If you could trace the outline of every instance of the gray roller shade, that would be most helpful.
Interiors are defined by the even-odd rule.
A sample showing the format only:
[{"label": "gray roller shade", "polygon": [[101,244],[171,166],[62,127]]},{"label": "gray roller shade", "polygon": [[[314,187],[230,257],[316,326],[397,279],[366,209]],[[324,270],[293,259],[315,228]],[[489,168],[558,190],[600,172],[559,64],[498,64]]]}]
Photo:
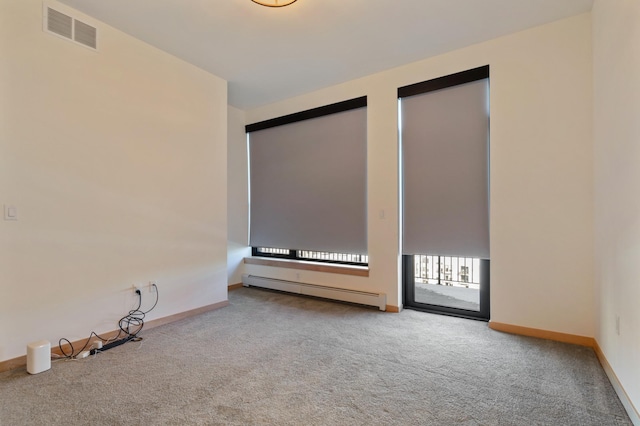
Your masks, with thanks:
[{"label": "gray roller shade", "polygon": [[255,247],[271,247],[360,254],[367,254],[366,185],[366,107],[345,111],[256,131],[249,132],[250,168],[250,244]]},{"label": "gray roller shade", "polygon": [[403,254],[425,254],[458,256],[488,259],[490,255],[489,248],[489,139],[488,78],[411,96],[401,98],[401,127],[404,213]]}]

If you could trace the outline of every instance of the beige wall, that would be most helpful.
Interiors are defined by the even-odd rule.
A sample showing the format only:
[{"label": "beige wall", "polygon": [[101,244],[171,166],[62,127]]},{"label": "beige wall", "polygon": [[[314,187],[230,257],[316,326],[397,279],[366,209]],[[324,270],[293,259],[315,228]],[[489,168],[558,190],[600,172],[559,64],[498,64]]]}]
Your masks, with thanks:
[{"label": "beige wall", "polygon": [[247,122],[251,123],[363,95],[368,95],[368,197],[370,277],[364,278],[246,265],[245,270],[252,274],[353,289],[385,292],[391,305],[401,305],[399,254],[397,99],[397,87],[487,64],[491,66],[491,185],[492,321],[588,336],[594,334],[593,305],[592,132],[591,20],[588,13],[466,48],[246,112]]},{"label": "beige wall", "polygon": [[[26,343],[46,338],[56,345],[59,338],[80,339],[90,333],[117,329],[117,320],[135,305],[132,284],[143,285],[156,279],[160,290],[159,306],[146,319],[158,318],[226,300],[226,157],[226,82],[86,16],[84,20],[99,27],[99,52],[95,52],[42,31],[42,2],[38,0],[1,0],[0,13],[0,204],[17,206],[19,217],[17,221],[0,221],[0,361],[26,354]],[[150,307],[155,296],[144,289],[143,309]],[[59,10],[70,11],[60,4]]]},{"label": "beige wall", "polygon": [[[640,312],[638,306],[640,299],[640,53],[640,3],[636,0],[597,0],[593,8],[594,74],[595,101],[594,118],[596,280],[597,322],[596,339],[636,408],[640,410]],[[616,317],[619,318],[619,333],[616,332]],[[636,411],[636,422],[640,422]]]}]

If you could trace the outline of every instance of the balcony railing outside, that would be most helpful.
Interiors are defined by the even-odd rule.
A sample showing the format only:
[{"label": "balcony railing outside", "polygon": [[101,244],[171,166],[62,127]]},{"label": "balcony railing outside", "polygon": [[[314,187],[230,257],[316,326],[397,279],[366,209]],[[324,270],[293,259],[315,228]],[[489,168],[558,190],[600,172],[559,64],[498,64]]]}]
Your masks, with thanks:
[{"label": "balcony railing outside", "polygon": [[321,260],[338,262],[349,263],[361,263],[365,264],[368,263],[368,256],[366,255],[343,253],[323,252],[313,251],[302,250],[298,251],[299,258],[314,260]]},{"label": "balcony railing outside", "polygon": [[479,289],[480,281],[480,259],[472,258],[446,256],[414,255],[415,266],[414,267],[416,283],[435,284]]},{"label": "balcony railing outside", "polygon": [[289,259],[313,261],[358,265],[368,265],[368,255],[347,253],[341,253],[305,250],[297,250],[280,248],[264,247],[253,247],[253,256],[261,256],[285,258]]},{"label": "balcony railing outside", "polygon": [[262,247],[258,247],[257,250],[259,253],[268,254],[289,255],[290,251],[289,249],[274,248]]}]

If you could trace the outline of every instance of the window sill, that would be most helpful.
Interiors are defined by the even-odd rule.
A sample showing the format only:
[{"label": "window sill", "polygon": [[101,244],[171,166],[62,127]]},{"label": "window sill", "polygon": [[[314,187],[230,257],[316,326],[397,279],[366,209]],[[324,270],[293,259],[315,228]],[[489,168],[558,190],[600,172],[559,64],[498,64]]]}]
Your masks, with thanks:
[{"label": "window sill", "polygon": [[344,265],[336,264],[329,264],[317,262],[283,259],[272,259],[253,257],[244,257],[244,263],[247,264],[284,268],[304,270],[329,273],[367,277],[369,276],[369,268],[365,266]]}]

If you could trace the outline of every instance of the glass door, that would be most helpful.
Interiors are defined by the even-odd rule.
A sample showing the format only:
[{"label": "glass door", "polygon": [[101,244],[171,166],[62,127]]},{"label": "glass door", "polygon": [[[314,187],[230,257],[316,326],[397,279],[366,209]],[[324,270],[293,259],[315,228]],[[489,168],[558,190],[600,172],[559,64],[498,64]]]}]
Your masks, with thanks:
[{"label": "glass door", "polygon": [[398,104],[400,155],[404,307],[417,309],[476,319],[489,320],[489,264],[490,254],[489,210],[490,190],[489,65],[471,69],[398,88]]},{"label": "glass door", "polygon": [[481,320],[489,320],[490,312],[489,260],[461,257],[429,255],[403,255],[404,306],[425,311]]}]

